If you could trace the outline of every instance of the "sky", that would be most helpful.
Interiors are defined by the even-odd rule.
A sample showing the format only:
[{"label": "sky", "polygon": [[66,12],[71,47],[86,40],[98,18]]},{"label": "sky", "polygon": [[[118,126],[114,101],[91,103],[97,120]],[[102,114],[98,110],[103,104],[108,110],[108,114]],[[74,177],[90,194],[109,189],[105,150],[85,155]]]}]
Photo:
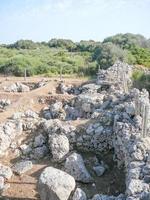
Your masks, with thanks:
[{"label": "sky", "polygon": [[87,40],[91,39],[97,41],[101,41],[105,38],[109,36],[114,35],[118,33],[129,33],[141,34],[145,36],[146,38],[150,38],[150,0],[0,0],[0,43],[12,43],[20,39],[30,39],[34,41],[48,41],[52,38],[59,38],[70,39],[74,41]]}]

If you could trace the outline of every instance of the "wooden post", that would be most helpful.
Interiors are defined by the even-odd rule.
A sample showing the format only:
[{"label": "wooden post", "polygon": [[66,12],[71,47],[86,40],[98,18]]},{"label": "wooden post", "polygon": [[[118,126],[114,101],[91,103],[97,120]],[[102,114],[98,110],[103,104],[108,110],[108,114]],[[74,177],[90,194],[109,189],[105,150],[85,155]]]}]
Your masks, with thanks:
[{"label": "wooden post", "polygon": [[100,64],[98,67],[98,74],[100,71]]},{"label": "wooden post", "polygon": [[141,104],[139,98],[139,94],[137,94],[135,100],[135,109],[136,115],[140,115],[141,110],[140,106]]},{"label": "wooden post", "polygon": [[142,130],[142,136],[145,138],[147,136],[148,124],[148,118],[149,116],[148,117],[149,113],[150,106],[145,104],[143,106],[143,113],[142,118],[143,116]]},{"label": "wooden post", "polygon": [[122,74],[123,80],[122,79],[123,83],[124,92],[127,93],[128,91],[127,78],[125,69],[124,68],[122,73],[124,74]]},{"label": "wooden post", "polygon": [[117,81],[119,84],[120,81],[120,79],[119,74],[120,76],[119,71],[119,66],[117,62]]},{"label": "wooden post", "polygon": [[62,81],[62,65],[60,68],[60,81]]},{"label": "wooden post", "polygon": [[26,68],[25,67],[24,74],[24,81],[26,81],[26,76],[27,76],[26,72]]}]

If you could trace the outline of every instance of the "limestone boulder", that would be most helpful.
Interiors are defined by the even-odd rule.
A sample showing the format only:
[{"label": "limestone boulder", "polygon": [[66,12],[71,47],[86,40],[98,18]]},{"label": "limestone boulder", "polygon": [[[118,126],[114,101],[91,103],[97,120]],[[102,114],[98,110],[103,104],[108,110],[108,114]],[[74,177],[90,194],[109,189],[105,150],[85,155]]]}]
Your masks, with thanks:
[{"label": "limestone boulder", "polygon": [[52,155],[54,160],[57,161],[58,161],[64,158],[64,156],[68,154],[69,152],[69,142],[68,138],[64,135],[55,134],[51,136],[50,136],[49,140],[49,144]]},{"label": "limestone boulder", "polygon": [[51,167],[47,167],[42,173],[40,176],[38,183],[38,189],[40,196],[41,200],[68,200],[71,193],[74,190],[75,186],[75,181],[73,177],[68,174],[67,173],[55,168]]},{"label": "limestone boulder", "polygon": [[66,160],[65,164],[65,168],[66,172],[67,172],[75,178],[75,180],[80,181],[84,183],[88,183],[93,181],[92,177],[91,176],[87,170],[84,163],[83,159],[81,155],[76,153],[74,153],[70,155]]}]

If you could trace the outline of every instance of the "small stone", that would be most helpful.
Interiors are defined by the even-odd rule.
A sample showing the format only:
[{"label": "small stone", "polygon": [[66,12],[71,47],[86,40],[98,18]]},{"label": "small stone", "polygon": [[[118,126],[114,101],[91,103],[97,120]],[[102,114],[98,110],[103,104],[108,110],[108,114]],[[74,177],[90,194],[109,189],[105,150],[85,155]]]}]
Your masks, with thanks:
[{"label": "small stone", "polygon": [[87,113],[89,113],[93,110],[91,110],[91,105],[88,103],[83,103],[82,106],[82,110]]},{"label": "small stone", "polygon": [[148,165],[146,165],[143,169],[142,171],[144,175],[150,175],[150,164]]},{"label": "small stone", "polygon": [[34,145],[33,143],[34,147],[39,147],[44,146],[42,145],[46,142],[46,138],[41,134],[37,136],[36,136],[34,140]]},{"label": "small stone", "polygon": [[132,160],[135,161],[142,161],[144,157],[143,156],[142,152],[138,149],[137,151],[131,154]]},{"label": "small stone", "polygon": [[126,104],[126,105],[125,109],[127,113],[128,114],[132,116],[135,115],[135,105],[133,103],[130,103]]},{"label": "small stone", "polygon": [[85,193],[82,189],[78,188],[75,190],[74,196],[73,194],[73,199],[71,200],[87,200],[86,194]]},{"label": "small stone", "polygon": [[24,144],[20,146],[20,148],[23,154],[25,155],[29,154],[32,150],[33,149],[29,146],[31,145]]},{"label": "small stone", "polygon": [[92,187],[96,187],[96,184],[94,183],[92,183]]},{"label": "small stone", "polygon": [[19,175],[20,175],[26,172],[31,169],[32,169],[33,166],[31,161],[22,161],[17,163],[12,167],[14,168],[12,168],[15,173]]},{"label": "small stone", "polygon": [[93,169],[95,172],[97,176],[102,176],[103,175],[105,171],[105,167],[101,165],[93,167]]},{"label": "small stone", "polygon": [[144,181],[145,183],[149,183],[150,185],[150,175],[145,175],[144,177]]},{"label": "small stone", "polygon": [[99,127],[95,129],[95,134],[101,134],[102,133],[104,129],[103,126],[99,126]]},{"label": "small stone", "polygon": [[139,179],[141,170],[141,168],[137,167],[139,168],[134,168],[129,170],[129,174],[128,172],[130,178],[137,179]]},{"label": "small stone", "polygon": [[47,155],[49,151],[46,145],[44,145],[41,147],[34,148],[32,152],[34,154],[31,154],[31,158],[38,159],[36,160],[41,159]]}]

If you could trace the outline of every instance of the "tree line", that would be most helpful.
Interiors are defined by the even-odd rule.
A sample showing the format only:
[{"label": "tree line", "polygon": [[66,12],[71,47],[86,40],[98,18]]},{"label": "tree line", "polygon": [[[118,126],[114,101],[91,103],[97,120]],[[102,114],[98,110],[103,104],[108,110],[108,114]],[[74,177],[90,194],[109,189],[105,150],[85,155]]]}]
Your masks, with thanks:
[{"label": "tree line", "polygon": [[34,42],[31,40],[20,40],[12,44],[7,45],[3,44],[0,45],[0,73],[8,74],[12,74],[16,76],[22,76],[24,73],[25,68],[28,76],[36,75],[40,74],[55,75],[59,74],[61,68],[63,74],[93,75],[97,73],[98,67],[105,69],[114,64],[115,60],[120,60],[126,62],[130,64],[135,64],[142,65],[146,67],[150,68],[150,39],[146,39],[145,36],[128,33],[126,34],[119,34],[104,39],[103,42],[99,42],[91,40],[87,41],[73,42],[72,40],[62,39],[52,39],[47,42]]}]

